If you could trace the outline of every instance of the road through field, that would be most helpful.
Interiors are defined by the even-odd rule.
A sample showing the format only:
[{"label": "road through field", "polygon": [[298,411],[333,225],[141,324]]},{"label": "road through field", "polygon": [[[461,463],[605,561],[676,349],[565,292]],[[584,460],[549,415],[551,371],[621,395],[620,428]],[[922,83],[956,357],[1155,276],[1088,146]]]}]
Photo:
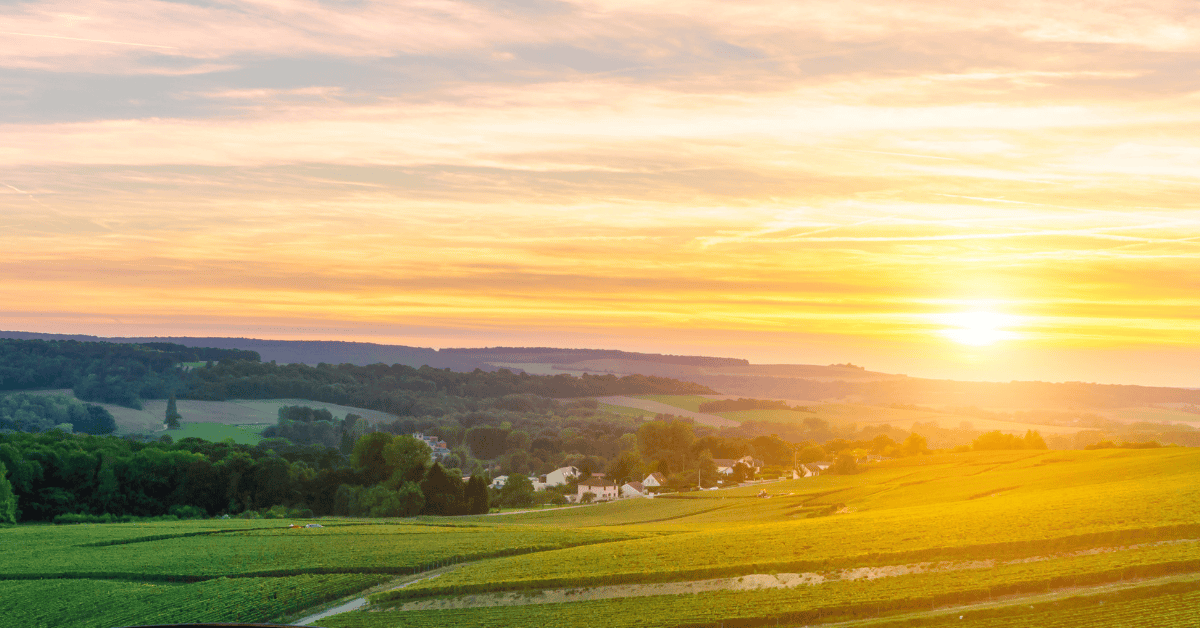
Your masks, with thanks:
[{"label": "road through field", "polygon": [[598,402],[607,404],[634,408],[658,414],[670,414],[694,419],[696,423],[716,427],[733,427],[739,425],[739,422],[724,418],[716,415],[697,412],[687,410],[655,401],[625,396],[607,396],[605,397],[595,397]]},{"label": "road through field", "polygon": [[[762,573],[735,577],[675,582],[611,585],[587,587],[512,591],[465,595],[443,598],[420,599],[372,610],[387,612],[425,611],[449,609],[465,609],[504,606],[521,606],[656,596],[691,595],[721,591],[752,591],[768,589],[789,589],[841,581],[866,581],[910,575],[993,569],[999,566],[1010,566],[1052,561],[1058,559],[1185,544],[1196,545],[1200,539],[1179,539],[1170,541],[1098,548],[1007,560],[995,559],[928,562],[842,569],[819,573]],[[1078,587],[1060,587],[1064,592]]]}]

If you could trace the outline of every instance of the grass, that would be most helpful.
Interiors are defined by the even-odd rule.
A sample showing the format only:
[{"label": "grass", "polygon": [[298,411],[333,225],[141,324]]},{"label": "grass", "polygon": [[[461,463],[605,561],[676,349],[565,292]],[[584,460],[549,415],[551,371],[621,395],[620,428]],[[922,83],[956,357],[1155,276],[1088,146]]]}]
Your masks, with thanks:
[{"label": "grass", "polygon": [[695,395],[638,395],[635,398],[653,401],[694,412],[699,412],[699,405],[712,400],[706,397]]},{"label": "grass", "polygon": [[[337,418],[343,418],[348,413],[355,413],[371,421],[390,421],[394,419],[393,415],[383,412],[308,400],[292,399],[206,401],[179,399],[176,404],[184,423],[205,423],[235,425],[256,425],[273,424],[277,422],[279,408],[286,405],[296,405],[327,409]],[[151,433],[160,429],[164,420],[167,401],[163,399],[143,401],[143,409],[139,410],[108,404],[100,404],[112,413],[117,424],[119,433]],[[74,392],[70,389],[31,391],[10,391],[43,394],[59,394],[74,398]]]},{"label": "grass", "polygon": [[[935,456],[880,468],[859,476],[822,476],[767,485],[769,492],[795,494],[766,500],[747,497],[762,487],[698,493],[704,498],[681,500],[658,498],[654,503],[679,501],[716,504],[710,509],[697,508],[696,514],[670,519],[670,524],[689,527],[692,531],[663,538],[634,539],[598,547],[578,547],[556,552],[553,561],[514,557],[464,567],[441,578],[404,589],[397,596],[412,597],[450,593],[607,584],[653,582],[863,566],[881,560],[895,562],[989,558],[1075,548],[1093,538],[1108,538],[1117,543],[1200,534],[1194,512],[1200,503],[1200,450],[1179,449],[1155,452],[1005,452]],[[830,517],[813,517],[821,506],[854,511]],[[730,523],[754,521],[754,511],[772,510],[755,525]],[[616,510],[621,504],[597,506]]]},{"label": "grass", "polygon": [[[1200,584],[1200,449],[1165,448],[1153,450],[971,452],[901,459],[872,466],[857,476],[824,476],[738,488],[502,516],[384,521],[325,520],[322,530],[288,530],[288,520],[239,520],[0,528],[0,616],[18,618],[23,625],[72,627],[177,621],[271,621],[398,576],[452,566],[405,588],[372,595],[374,612],[353,612],[321,620],[329,628],[488,626],[522,628],[561,626],[663,627],[810,625],[834,622],[877,628],[953,625],[1004,628],[1027,625],[1097,627],[1104,625],[1190,625]],[[460,596],[499,592],[529,602],[542,590],[563,588],[585,597],[589,586],[627,586],[641,597],[456,609]],[[679,582],[789,573],[818,574],[821,584],[754,590],[710,590],[701,595],[677,593]],[[419,599],[447,607],[436,610],[387,610]],[[765,487],[771,498],[755,497]]]},{"label": "grass", "polygon": [[161,433],[171,436],[174,441],[190,437],[195,437],[218,443],[228,438],[237,443],[249,445],[256,445],[263,439],[259,432],[267,426],[267,424],[230,425],[219,423],[197,423],[183,422],[179,430],[168,430]]},{"label": "grass", "polygon": [[114,626],[155,623],[240,622],[266,622],[277,616],[314,606],[389,580],[388,576],[353,574],[320,576],[301,576],[278,578],[224,579],[188,584],[175,584],[83,579],[61,580],[0,581],[0,615],[7,626],[44,627],[110,628]]},{"label": "grass", "polygon": [[600,403],[597,408],[600,412],[604,412],[621,416],[632,417],[642,417],[653,418],[654,413],[649,411],[633,408],[605,403]]},{"label": "grass", "polygon": [[[328,628],[372,628],[399,624],[413,628],[453,626],[505,627],[540,626],[605,626],[617,628],[640,626],[697,627],[724,624],[743,627],[808,624],[858,619],[863,617],[931,610],[941,606],[980,603],[1005,595],[1038,594],[1057,588],[1117,582],[1138,570],[1120,565],[1127,556],[1104,555],[1067,559],[1044,565],[1018,564],[971,572],[929,573],[881,578],[866,582],[842,580],[792,588],[737,591],[710,591],[702,595],[660,595],[567,603],[481,608],[348,613],[325,621]],[[1193,560],[1192,566],[1179,569],[1195,569],[1200,562]]]},{"label": "grass", "polygon": [[177,581],[229,576],[233,577],[332,573],[369,573],[410,574],[448,564],[524,552],[546,551],[581,544],[628,539],[633,535],[619,530],[532,530],[479,525],[449,527],[411,523],[356,525],[325,522],[322,529],[288,529],[291,520],[226,521],[54,526],[22,526],[4,531],[5,551],[0,554],[0,580],[18,578],[114,578]]}]

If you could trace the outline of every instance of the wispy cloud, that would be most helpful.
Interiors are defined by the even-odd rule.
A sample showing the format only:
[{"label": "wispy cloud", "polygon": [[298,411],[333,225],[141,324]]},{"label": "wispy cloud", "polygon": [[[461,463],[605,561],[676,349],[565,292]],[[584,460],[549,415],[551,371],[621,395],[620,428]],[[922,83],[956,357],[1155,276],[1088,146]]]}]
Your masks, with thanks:
[{"label": "wispy cloud", "polygon": [[1200,226],[1195,193],[1200,177],[1197,95],[1183,72],[1200,58],[1200,20],[1191,4],[1177,1],[1021,2],[981,7],[920,0],[760,2],[587,0],[528,3],[434,0],[422,3],[235,0],[211,3],[49,0],[0,6],[0,120],[0,200],[4,217],[0,328],[42,318],[63,325],[159,325],[155,329],[331,330],[344,337],[528,338],[528,329],[593,344],[676,352],[726,341],[769,360],[818,361],[817,355],[784,355],[795,347],[822,347],[830,361],[872,359],[910,373],[904,355],[932,374],[959,357],[927,321],[982,304],[1020,318],[1028,328],[996,368],[1018,378],[1064,346],[1079,351],[1195,351]]}]

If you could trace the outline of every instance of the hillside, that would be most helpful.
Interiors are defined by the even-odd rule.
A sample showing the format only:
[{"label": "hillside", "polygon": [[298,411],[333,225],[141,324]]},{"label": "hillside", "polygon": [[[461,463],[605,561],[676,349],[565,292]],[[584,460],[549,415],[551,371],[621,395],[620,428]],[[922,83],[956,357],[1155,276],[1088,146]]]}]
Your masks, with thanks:
[{"label": "hillside", "polygon": [[1014,627],[1037,626],[1189,625],[1200,598],[1200,452],[1192,448],[1138,450],[985,452],[923,456],[879,464],[855,476],[829,476],[541,512],[441,520],[321,519],[322,530],[287,529],[312,520],[206,521],[73,527],[21,526],[0,530],[10,550],[0,560],[0,613],[14,621],[67,628],[189,621],[295,621],[334,602],[370,593],[368,607],[323,618],[318,625],[338,628],[479,626],[494,627],[592,626],[674,628],[722,625],[752,627],[781,625]]},{"label": "hillside", "polygon": [[1200,407],[1200,389],[1038,381],[978,382],[927,379],[877,372],[853,365],[755,364],[737,358],[651,354],[613,350],[509,347],[436,349],[360,342],[271,340],[240,338],[173,337],[165,338],[108,338],[0,331],[0,338],[86,341],[130,344],[151,342],[258,352],[263,362],[325,364],[428,366],[460,372],[503,369],[542,375],[606,374],[656,376],[692,382],[726,395],[764,398],[843,402],[877,406],[908,404],[1012,409],[1063,410],[1142,408],[1161,406]]}]

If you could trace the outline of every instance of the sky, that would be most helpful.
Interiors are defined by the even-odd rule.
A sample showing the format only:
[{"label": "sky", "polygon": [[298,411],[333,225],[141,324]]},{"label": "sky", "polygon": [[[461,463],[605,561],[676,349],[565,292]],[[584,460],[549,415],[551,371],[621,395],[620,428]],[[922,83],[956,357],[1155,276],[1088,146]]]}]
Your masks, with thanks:
[{"label": "sky", "polygon": [[0,15],[0,329],[109,336],[175,335],[348,340],[437,347],[554,346],[742,357],[756,363],[854,363],[878,371],[954,379],[1078,381],[1200,387],[1200,7],[1183,1],[1008,2],[989,6],[916,0],[772,1],[483,0],[477,1],[2,0]]}]

